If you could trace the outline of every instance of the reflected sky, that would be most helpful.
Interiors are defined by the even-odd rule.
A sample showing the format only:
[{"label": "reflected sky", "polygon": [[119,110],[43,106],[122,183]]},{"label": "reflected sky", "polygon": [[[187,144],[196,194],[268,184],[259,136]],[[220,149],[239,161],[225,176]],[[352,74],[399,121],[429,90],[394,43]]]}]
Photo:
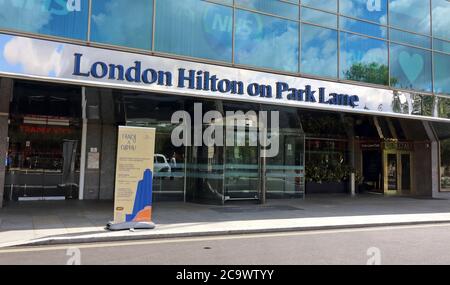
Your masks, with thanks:
[{"label": "reflected sky", "polygon": [[433,32],[434,36],[450,40],[450,2],[446,0],[433,0],[432,14],[433,20]]},{"label": "reflected sky", "polygon": [[344,30],[361,34],[363,34],[374,37],[383,38],[387,38],[387,28],[382,26],[352,19],[345,17],[341,17],[339,18],[340,22],[340,26],[342,30]]},{"label": "reflected sky", "polygon": [[408,30],[425,34],[430,34],[430,1],[426,0],[390,0],[389,4],[390,14],[390,24],[393,26]]},{"label": "reflected sky", "polygon": [[156,14],[155,49],[159,51],[195,57],[226,61],[231,61],[232,47],[232,8],[202,1],[192,0],[167,0],[156,2],[157,13]]},{"label": "reflected sky", "polygon": [[151,49],[153,2],[152,0],[133,0],[133,5],[129,5],[129,0],[113,0],[109,1],[92,1],[92,8],[91,35],[91,40],[104,43],[144,49]]},{"label": "reflected sky", "polygon": [[441,93],[450,94],[450,55],[446,55],[438,53],[434,53],[434,76],[435,80],[434,83],[435,93]]},{"label": "reflected sky", "polygon": [[298,23],[273,17],[263,15],[237,9],[236,14],[235,63],[270,68],[294,72],[298,72],[299,45],[298,34]]},{"label": "reflected sky", "polygon": [[316,8],[332,12],[337,12],[337,0],[303,0],[301,1],[302,5],[306,5],[310,7]]},{"label": "reflected sky", "polygon": [[337,31],[304,24],[302,24],[302,29],[301,33],[302,37],[302,47],[301,72],[304,73],[327,77],[337,77]]},{"label": "reflected sky", "polygon": [[0,0],[0,27],[11,29],[56,36],[66,37],[83,40],[87,39],[88,0],[81,0],[80,11],[69,11],[64,2],[53,0],[46,1]]},{"label": "reflected sky", "polygon": [[382,24],[387,24],[387,0],[340,0],[340,7],[341,14],[368,20]]}]

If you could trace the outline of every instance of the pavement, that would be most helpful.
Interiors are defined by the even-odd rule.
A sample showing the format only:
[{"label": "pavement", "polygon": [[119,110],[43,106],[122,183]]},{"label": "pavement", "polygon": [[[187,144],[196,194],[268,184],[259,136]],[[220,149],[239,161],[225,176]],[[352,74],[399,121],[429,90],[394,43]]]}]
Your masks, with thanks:
[{"label": "pavement", "polygon": [[235,202],[221,206],[217,206],[177,202],[161,202],[153,204],[155,230],[143,230],[112,232],[103,229],[112,218],[113,202],[83,201],[53,201],[23,202],[10,204],[0,210],[0,247],[6,247],[24,245],[42,245],[132,240],[219,235],[261,233],[352,228],[404,225],[450,223],[450,200],[444,199],[393,197],[377,195],[359,195],[354,197],[326,194],[328,195],[311,195],[304,200],[291,199],[285,200],[270,200],[265,206],[247,202]]}]

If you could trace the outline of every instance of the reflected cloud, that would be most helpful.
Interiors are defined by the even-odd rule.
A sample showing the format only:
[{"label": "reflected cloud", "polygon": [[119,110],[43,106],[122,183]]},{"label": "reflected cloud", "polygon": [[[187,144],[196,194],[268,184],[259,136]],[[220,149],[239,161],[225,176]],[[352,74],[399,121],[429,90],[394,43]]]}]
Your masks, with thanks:
[{"label": "reflected cloud", "polygon": [[128,0],[116,0],[114,1],[93,1],[92,30],[92,40],[97,41],[146,49],[151,48],[151,30],[152,18],[149,16],[152,9],[152,5],[151,1],[143,0],[134,0],[131,6]]},{"label": "reflected cloud", "polygon": [[450,40],[450,2],[445,0],[434,0],[433,3],[432,16],[433,14],[433,32],[435,36],[443,38]]},{"label": "reflected cloud", "polygon": [[241,18],[260,18],[256,21],[263,23],[262,33],[236,33],[236,63],[272,68],[294,72],[298,71],[298,25],[290,21],[281,20],[273,17],[263,16],[243,11],[239,13]]},{"label": "reflected cloud", "polygon": [[42,5],[43,5],[41,1],[29,1],[5,0],[0,0],[0,4],[2,8],[0,11],[0,25],[4,27],[31,32],[38,33],[44,26],[48,24],[51,19],[51,15],[49,11],[42,9]]},{"label": "reflected cloud", "polygon": [[328,77],[337,77],[337,32],[333,30],[325,29],[313,26],[303,25],[302,28],[302,51],[301,72]]},{"label": "reflected cloud", "polygon": [[5,44],[3,51],[3,57],[8,64],[15,65],[19,65],[25,73],[29,73],[34,75],[49,76],[60,74],[61,69],[62,55],[62,45],[56,43],[48,42],[45,44],[36,44],[35,40],[19,37],[14,37]]},{"label": "reflected cloud", "polygon": [[430,10],[429,1],[417,0],[390,0],[389,9],[390,7],[390,15],[391,24],[409,30],[426,34],[430,34]]}]

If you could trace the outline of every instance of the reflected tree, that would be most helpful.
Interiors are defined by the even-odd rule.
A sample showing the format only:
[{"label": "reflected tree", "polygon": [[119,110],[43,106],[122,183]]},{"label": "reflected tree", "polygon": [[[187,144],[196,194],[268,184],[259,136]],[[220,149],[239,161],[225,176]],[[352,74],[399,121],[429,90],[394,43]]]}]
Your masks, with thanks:
[{"label": "reflected tree", "polygon": [[[357,63],[352,65],[349,70],[344,72],[345,79],[357,81],[367,82],[368,83],[379,84],[389,86],[389,69],[387,65],[371,62],[373,63]],[[391,77],[391,82],[394,86],[397,80]]]}]

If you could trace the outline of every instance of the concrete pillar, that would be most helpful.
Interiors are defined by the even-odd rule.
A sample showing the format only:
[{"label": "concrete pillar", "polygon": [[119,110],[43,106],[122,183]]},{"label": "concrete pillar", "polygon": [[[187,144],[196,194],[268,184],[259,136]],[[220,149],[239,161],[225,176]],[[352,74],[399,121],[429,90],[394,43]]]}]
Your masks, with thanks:
[{"label": "concrete pillar", "polygon": [[[109,200],[113,199],[114,193],[115,169],[117,130],[114,118],[114,103],[112,95],[112,90],[108,89],[86,88],[86,95],[87,105],[86,109],[88,122],[87,125],[86,151],[86,165],[84,191],[84,199],[89,200]],[[98,158],[98,167],[93,167],[92,160]]]},{"label": "concrete pillar", "polygon": [[3,205],[3,200],[5,180],[5,164],[6,156],[8,149],[8,140],[7,142],[8,134],[8,127],[9,111],[10,99],[12,98],[13,84],[13,80],[6,78],[0,78],[0,209]]},{"label": "concrete pillar", "polygon": [[439,142],[437,137],[430,122],[425,122],[424,120],[423,124],[426,132],[430,141],[430,146],[429,144],[431,155],[431,173],[432,185],[431,183],[432,191],[432,198],[438,198],[440,193],[439,194],[440,186],[440,175],[439,171],[440,165],[440,157]]}]

